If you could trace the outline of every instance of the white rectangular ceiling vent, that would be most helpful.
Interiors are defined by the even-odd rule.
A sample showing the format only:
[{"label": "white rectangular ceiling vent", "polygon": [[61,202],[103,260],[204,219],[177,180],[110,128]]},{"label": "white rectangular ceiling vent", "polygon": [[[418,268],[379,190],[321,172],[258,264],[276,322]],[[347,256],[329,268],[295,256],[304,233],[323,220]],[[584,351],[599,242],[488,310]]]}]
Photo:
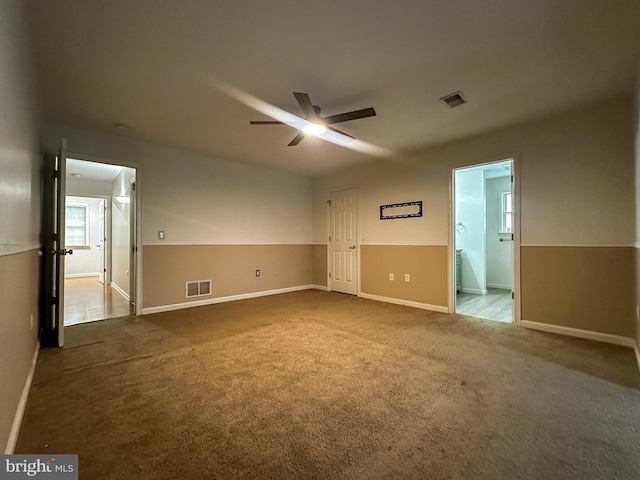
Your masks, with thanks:
[{"label": "white rectangular ceiling vent", "polygon": [[464,97],[460,91],[458,91],[441,98],[440,100],[451,108],[452,108],[468,103]]},{"label": "white rectangular ceiling vent", "polygon": [[201,281],[194,281],[186,282],[186,298],[194,297],[211,295],[211,290],[212,280],[203,280]]}]

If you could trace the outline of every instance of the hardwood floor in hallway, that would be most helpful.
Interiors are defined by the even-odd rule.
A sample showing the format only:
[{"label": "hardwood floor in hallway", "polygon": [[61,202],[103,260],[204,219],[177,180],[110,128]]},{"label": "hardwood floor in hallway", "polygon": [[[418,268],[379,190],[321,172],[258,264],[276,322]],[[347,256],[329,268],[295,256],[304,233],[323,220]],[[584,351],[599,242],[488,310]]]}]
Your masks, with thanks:
[{"label": "hardwood floor in hallway", "polygon": [[65,279],[65,291],[64,322],[65,326],[130,315],[134,313],[133,306],[119,293],[110,286],[101,284],[96,276],[91,277],[69,278]]},{"label": "hardwood floor in hallway", "polygon": [[479,318],[509,323],[513,322],[512,317],[512,305],[511,292],[508,290],[489,288],[487,294],[483,295],[467,293],[459,293],[456,297],[456,313]]}]

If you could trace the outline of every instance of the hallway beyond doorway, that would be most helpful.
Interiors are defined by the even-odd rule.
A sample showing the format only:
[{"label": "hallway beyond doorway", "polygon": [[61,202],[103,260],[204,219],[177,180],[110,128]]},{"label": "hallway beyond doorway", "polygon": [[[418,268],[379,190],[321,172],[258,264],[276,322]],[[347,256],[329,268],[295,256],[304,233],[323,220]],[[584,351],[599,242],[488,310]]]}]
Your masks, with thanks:
[{"label": "hallway beyond doorway", "polygon": [[110,286],[101,284],[96,276],[89,277],[69,278],[65,279],[65,309],[64,314],[65,326],[130,315],[135,313],[133,308],[126,299]]}]

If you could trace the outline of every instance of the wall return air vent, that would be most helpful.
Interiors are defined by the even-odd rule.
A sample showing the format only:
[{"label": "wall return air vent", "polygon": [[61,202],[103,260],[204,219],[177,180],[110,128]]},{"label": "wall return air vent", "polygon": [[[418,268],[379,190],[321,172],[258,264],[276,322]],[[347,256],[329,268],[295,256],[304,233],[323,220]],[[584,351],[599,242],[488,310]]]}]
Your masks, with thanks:
[{"label": "wall return air vent", "polygon": [[453,108],[465,104],[467,102],[462,93],[463,92],[458,91],[441,98],[440,100],[451,108]]},{"label": "wall return air vent", "polygon": [[186,282],[186,296],[187,298],[203,296],[211,295],[211,290],[212,280],[202,280],[200,281],[194,281]]}]

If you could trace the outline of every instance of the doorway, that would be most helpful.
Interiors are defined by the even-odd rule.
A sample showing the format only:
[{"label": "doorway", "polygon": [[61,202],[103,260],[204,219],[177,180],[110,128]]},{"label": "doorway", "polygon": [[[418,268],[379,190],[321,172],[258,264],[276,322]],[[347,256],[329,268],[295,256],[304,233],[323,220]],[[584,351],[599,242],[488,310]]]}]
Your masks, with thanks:
[{"label": "doorway", "polygon": [[507,159],[502,161],[457,169],[453,170],[452,226],[454,273],[454,312],[483,319],[512,323],[515,319],[514,291],[515,261],[514,235],[516,222],[514,204],[514,159]]},{"label": "doorway", "polygon": [[65,239],[67,248],[74,250],[74,254],[67,256],[65,263],[65,279],[64,326],[135,314],[135,292],[130,286],[135,283],[135,244],[136,234],[135,215],[131,210],[135,205],[135,184],[136,170],[129,167],[68,158],[66,165]]}]

